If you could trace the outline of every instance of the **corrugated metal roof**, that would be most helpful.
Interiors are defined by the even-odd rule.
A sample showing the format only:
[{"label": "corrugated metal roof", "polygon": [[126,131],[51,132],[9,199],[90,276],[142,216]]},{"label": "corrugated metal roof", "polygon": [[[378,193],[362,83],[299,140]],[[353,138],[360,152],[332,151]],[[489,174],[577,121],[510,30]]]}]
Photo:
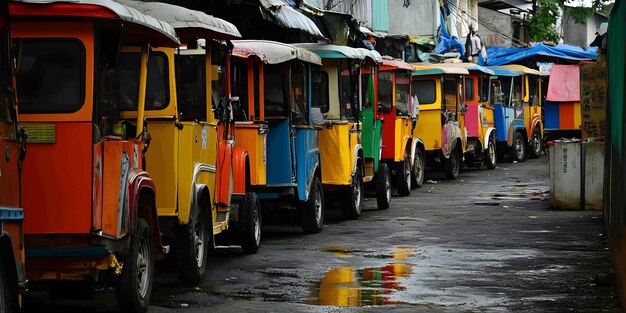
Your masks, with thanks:
[{"label": "corrugated metal roof", "polygon": [[325,38],[314,22],[303,14],[299,12],[281,0],[259,0],[264,9],[272,16],[279,25],[288,28],[299,29],[319,38]]},{"label": "corrugated metal roof", "polygon": [[232,42],[234,47],[232,53],[235,56],[247,58],[255,56],[265,63],[270,64],[277,64],[289,61],[294,59],[298,59],[310,63],[321,65],[321,58],[317,55],[303,48],[298,48],[288,44],[278,42],[261,40],[234,40]]}]

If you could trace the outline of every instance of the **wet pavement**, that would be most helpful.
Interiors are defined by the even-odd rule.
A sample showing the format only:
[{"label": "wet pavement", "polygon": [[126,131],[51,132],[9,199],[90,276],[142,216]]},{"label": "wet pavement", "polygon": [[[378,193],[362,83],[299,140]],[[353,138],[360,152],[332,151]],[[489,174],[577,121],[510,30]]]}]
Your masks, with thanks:
[{"label": "wet pavement", "polygon": [[[377,212],[375,199],[366,199],[366,207],[359,220],[343,221],[338,210],[327,212],[324,230],[317,235],[304,235],[293,220],[264,225],[262,246],[257,255],[243,255],[237,247],[221,247],[213,254],[207,276],[199,286],[181,286],[173,272],[157,271],[150,312],[323,312],[497,312],[519,311],[540,312],[620,312],[611,285],[597,280],[596,274],[610,272],[606,239],[602,235],[602,212],[558,211],[550,210],[547,156],[517,164],[503,163],[494,170],[464,169],[457,180],[443,180],[443,175],[427,176],[428,182],[405,198],[393,198],[391,209]],[[101,307],[94,309],[80,308],[81,313],[87,310],[103,311]],[[63,306],[66,311],[73,311],[76,307]]]}]

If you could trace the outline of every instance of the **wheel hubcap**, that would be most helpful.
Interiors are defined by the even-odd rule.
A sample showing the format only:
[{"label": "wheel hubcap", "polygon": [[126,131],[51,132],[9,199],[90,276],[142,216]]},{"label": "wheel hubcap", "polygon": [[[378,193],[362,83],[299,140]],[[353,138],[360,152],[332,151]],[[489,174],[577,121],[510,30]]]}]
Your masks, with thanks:
[{"label": "wheel hubcap", "polygon": [[257,245],[258,246],[260,242],[261,232],[259,211],[258,209],[259,207],[257,202],[257,207],[254,211],[253,215],[254,223],[254,235],[255,241]]},{"label": "wheel hubcap", "polygon": [[494,164],[496,163],[496,156],[494,144],[491,142],[489,145],[489,153],[490,159],[493,165]]},{"label": "wheel hubcap", "polygon": [[517,140],[516,141],[516,150],[518,159],[521,159],[523,156],[523,149],[522,144],[523,144],[519,139]]},{"label": "wheel hubcap", "polygon": [[423,172],[422,167],[422,158],[421,154],[417,154],[414,161],[414,168],[416,180],[419,183],[422,179]]},{"label": "wheel hubcap", "polygon": [[318,189],[316,192],[316,197],[314,203],[315,215],[316,221],[318,225],[321,224],[322,208],[320,193],[320,192]]},{"label": "wheel hubcap", "polygon": [[204,251],[205,234],[204,227],[203,223],[199,220],[198,220],[194,228],[194,241],[196,253],[196,258],[198,269],[202,266],[204,259],[204,255],[203,251]]},{"label": "wheel hubcap", "polygon": [[405,162],[404,171],[405,178],[409,191],[411,188],[411,168],[409,159],[407,158]]},{"label": "wheel hubcap", "polygon": [[357,211],[358,212],[360,212],[361,194],[361,183],[357,179],[353,179],[353,190],[354,204]]},{"label": "wheel hubcap", "polygon": [[540,153],[541,148],[540,139],[539,141],[539,137],[536,133],[533,138],[534,151],[538,154],[539,153]]},{"label": "wheel hubcap", "polygon": [[386,195],[387,203],[390,203],[391,197],[391,188],[390,179],[388,175],[385,178],[385,191]]},{"label": "wheel hubcap", "polygon": [[148,289],[148,284],[150,265],[148,261],[148,255],[149,251],[147,238],[143,237],[141,240],[139,248],[136,262],[137,268],[137,283],[139,294],[142,299],[146,296]]}]

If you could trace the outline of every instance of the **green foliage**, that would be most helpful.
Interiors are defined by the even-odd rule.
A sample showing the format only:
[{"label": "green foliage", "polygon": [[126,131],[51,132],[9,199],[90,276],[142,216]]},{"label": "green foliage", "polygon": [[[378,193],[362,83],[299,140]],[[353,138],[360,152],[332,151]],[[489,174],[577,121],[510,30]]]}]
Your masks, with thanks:
[{"label": "green foliage", "polygon": [[542,41],[551,41],[558,42],[560,37],[559,33],[555,28],[559,13],[560,2],[557,0],[537,0],[537,13],[527,15],[526,20],[528,27],[531,40],[535,42]]}]

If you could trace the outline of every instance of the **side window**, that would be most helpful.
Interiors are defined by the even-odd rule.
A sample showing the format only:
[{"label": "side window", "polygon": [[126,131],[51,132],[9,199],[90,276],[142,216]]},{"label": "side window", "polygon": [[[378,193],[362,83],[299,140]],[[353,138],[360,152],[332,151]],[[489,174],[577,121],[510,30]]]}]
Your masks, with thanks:
[{"label": "side window", "polygon": [[206,108],[206,77],[205,73],[206,65],[206,59],[205,55],[176,55],[177,65],[176,69],[177,97],[177,102],[180,120],[191,121],[196,120],[205,121],[207,117]]},{"label": "side window", "polygon": [[517,76],[513,78],[513,84],[511,100],[511,105],[517,107],[521,107],[523,104],[523,86],[524,76]]},{"label": "side window", "polygon": [[[167,107],[169,103],[169,80],[167,60],[167,56],[161,52],[151,52],[148,61],[148,73],[146,90],[145,107],[146,110],[161,110]],[[119,56],[117,75],[116,80],[118,84],[118,98],[121,109],[130,111],[137,110],[137,104],[139,92],[139,77],[141,54],[137,52],[124,52]]]},{"label": "side window", "polygon": [[388,71],[383,72],[379,72],[378,77],[378,101],[382,112],[391,112],[392,108],[392,94],[393,90],[392,89],[393,85],[392,78],[392,73]]},{"label": "side window", "polygon": [[292,63],[291,72],[291,99],[292,123],[295,125],[300,125],[307,124],[307,115],[308,111],[307,109],[306,70],[306,65],[300,62]]},{"label": "side window", "polygon": [[328,73],[324,71],[318,70],[314,70],[312,74],[312,107],[316,108],[320,108],[322,113],[327,113],[329,110],[329,80]]},{"label": "side window", "polygon": [[[8,25],[8,20],[3,17],[7,16],[6,12],[7,6],[2,6],[2,13],[3,18],[1,18],[0,42],[2,46],[0,49],[0,68],[4,69],[0,75],[0,122],[12,123],[16,121],[16,114],[15,91],[13,84],[12,67],[13,67],[10,50],[9,40],[10,32]],[[2,136],[9,138],[10,134],[4,131],[1,131]]]},{"label": "side window", "polygon": [[491,100],[490,104],[501,103],[505,102],[504,101],[504,94],[501,82],[498,80],[492,80],[491,87],[491,91],[492,95],[491,96]]},{"label": "side window", "polygon": [[506,106],[511,106],[512,84],[513,77],[501,77],[500,81],[502,89],[503,97],[503,105]]},{"label": "side window", "polygon": [[16,84],[19,91],[18,100],[20,113],[70,113],[78,111],[83,105],[85,96],[85,48],[80,41],[73,39],[22,39],[16,41],[21,53],[20,53],[16,76]]},{"label": "side window", "polygon": [[[226,66],[228,54],[227,46],[217,41],[213,40],[211,43],[211,68],[213,75],[211,75],[212,83],[212,107],[220,112],[224,113],[225,109],[227,106],[227,87]],[[225,116],[220,116],[219,119],[226,118]]]},{"label": "side window", "polygon": [[529,99],[530,105],[534,106],[538,106],[539,104],[540,97],[539,92],[539,80],[537,77],[533,76],[528,76],[529,84]]},{"label": "side window", "polygon": [[474,78],[470,77],[466,77],[465,80],[465,93],[464,98],[465,96],[465,101],[472,101],[475,99],[474,88],[474,82],[475,84]]},{"label": "side window", "polygon": [[287,97],[286,90],[287,92],[286,83],[286,75],[284,75],[280,65],[264,65],[264,98],[265,114],[266,118],[279,117],[287,117]]}]

